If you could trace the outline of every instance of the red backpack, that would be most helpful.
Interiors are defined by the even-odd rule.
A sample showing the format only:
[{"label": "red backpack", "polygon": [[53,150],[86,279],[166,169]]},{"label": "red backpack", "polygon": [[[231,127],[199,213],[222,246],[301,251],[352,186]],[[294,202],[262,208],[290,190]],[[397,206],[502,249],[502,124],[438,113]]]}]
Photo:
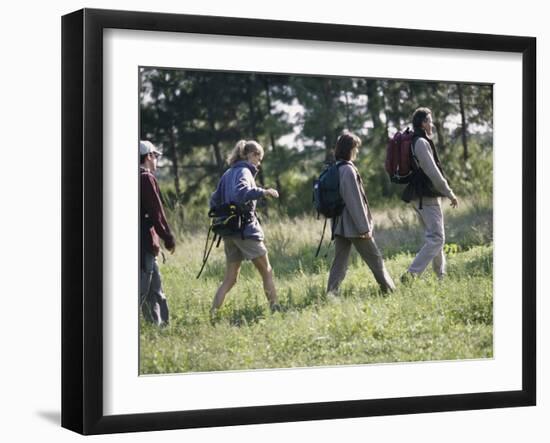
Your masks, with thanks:
[{"label": "red backpack", "polygon": [[398,132],[388,141],[386,153],[385,168],[390,178],[391,182],[399,184],[408,184],[415,170],[412,150],[411,146],[413,138],[413,132],[408,128],[402,132]]}]

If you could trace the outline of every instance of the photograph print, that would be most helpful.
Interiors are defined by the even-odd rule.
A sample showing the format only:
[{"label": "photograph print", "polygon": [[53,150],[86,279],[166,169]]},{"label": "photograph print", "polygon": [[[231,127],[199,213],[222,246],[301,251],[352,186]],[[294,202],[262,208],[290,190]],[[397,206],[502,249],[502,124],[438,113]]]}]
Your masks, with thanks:
[{"label": "photograph print", "polygon": [[139,196],[140,201],[139,230],[139,369],[140,375],[465,360],[493,358],[493,84],[200,70],[143,66],[139,68]]}]

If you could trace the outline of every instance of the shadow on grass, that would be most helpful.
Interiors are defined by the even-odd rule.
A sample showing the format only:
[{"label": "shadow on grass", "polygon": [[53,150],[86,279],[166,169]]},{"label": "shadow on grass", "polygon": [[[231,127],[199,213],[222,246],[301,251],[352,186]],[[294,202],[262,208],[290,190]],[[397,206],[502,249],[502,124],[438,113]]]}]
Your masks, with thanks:
[{"label": "shadow on grass", "polygon": [[241,308],[235,309],[230,313],[229,318],[229,323],[233,326],[239,327],[252,325],[259,322],[260,320],[265,318],[266,314],[269,314],[264,306],[256,305],[251,306],[246,306]]},{"label": "shadow on grass", "polygon": [[[307,289],[305,297],[301,297],[299,300],[295,300],[291,295],[287,295],[281,302],[281,314],[283,315],[287,312],[300,312],[313,306],[321,306],[327,304],[327,295],[316,288],[311,287]],[[270,315],[274,315],[269,310],[268,305],[249,305],[232,310],[228,315],[229,322],[232,326],[241,327],[251,326]]]},{"label": "shadow on grass", "polygon": [[[293,296],[291,289],[280,298],[281,311],[279,312],[283,315],[288,312],[301,312],[307,309],[314,308],[320,308],[330,303],[330,298],[339,299],[337,298],[345,299],[359,296],[363,298],[368,297],[378,296],[379,291],[374,291],[367,290],[357,291],[356,288],[351,288],[341,291],[339,295],[329,297],[325,291],[324,287],[318,286],[309,286],[306,290],[305,295],[298,297]],[[275,315],[270,312],[267,304],[254,304],[234,309],[228,314],[229,322],[232,326],[250,326],[271,315]]]},{"label": "shadow on grass", "polygon": [[[383,297],[387,297],[389,294],[382,294],[379,289],[370,287],[362,288],[352,285],[353,286],[343,289],[338,295],[328,296],[323,286],[311,286],[307,287],[305,295],[297,298],[289,291],[286,295],[282,296],[280,302],[282,315],[288,312],[300,312],[312,308],[320,308],[339,299],[344,300],[352,298],[361,299]],[[275,315],[270,312],[267,304],[255,304],[237,308],[223,315],[232,326],[241,327],[251,326],[271,315]]]},{"label": "shadow on grass", "polygon": [[327,303],[328,298],[324,289],[320,286],[307,286],[305,295],[302,297],[296,298],[290,289],[283,300],[282,305],[285,311],[302,311],[312,306],[321,306]]}]

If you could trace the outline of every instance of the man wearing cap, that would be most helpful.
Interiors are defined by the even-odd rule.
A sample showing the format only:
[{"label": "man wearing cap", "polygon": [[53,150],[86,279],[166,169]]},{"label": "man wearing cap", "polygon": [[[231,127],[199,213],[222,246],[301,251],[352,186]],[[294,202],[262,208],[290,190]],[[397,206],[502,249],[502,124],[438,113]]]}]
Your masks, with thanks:
[{"label": "man wearing cap", "polygon": [[139,145],[140,163],[140,266],[141,270],[140,281],[140,305],[145,319],[159,326],[164,326],[168,324],[169,316],[167,301],[162,289],[161,277],[156,258],[160,251],[160,237],[164,242],[166,249],[173,254],[175,250],[175,240],[166,219],[160,195],[158,183],[154,175],[161,152],[149,141],[140,141]]}]

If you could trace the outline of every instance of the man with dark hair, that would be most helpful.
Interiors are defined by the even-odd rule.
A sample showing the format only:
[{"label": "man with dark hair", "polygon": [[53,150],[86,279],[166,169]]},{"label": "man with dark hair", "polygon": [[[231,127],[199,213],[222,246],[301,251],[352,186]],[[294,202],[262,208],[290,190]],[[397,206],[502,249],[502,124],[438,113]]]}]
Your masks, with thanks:
[{"label": "man with dark hair", "polygon": [[414,135],[411,147],[416,168],[416,172],[404,191],[402,198],[406,203],[411,203],[424,227],[425,233],[425,239],[424,244],[409,267],[407,271],[402,277],[402,281],[405,282],[421,274],[431,261],[435,273],[440,279],[444,276],[446,268],[446,262],[443,249],[445,241],[444,222],[441,204],[441,197],[450,198],[452,208],[458,207],[458,200],[450,187],[443,171],[435,145],[432,139],[432,114],[430,109],[422,107],[415,111],[412,118],[414,130]]},{"label": "man with dark hair", "polygon": [[175,250],[175,240],[167,222],[163,208],[159,187],[154,174],[157,168],[157,161],[161,154],[159,150],[149,141],[140,141],[139,145],[140,163],[140,266],[141,270],[140,281],[140,303],[144,319],[159,326],[166,326],[169,321],[169,314],[167,301],[162,289],[161,277],[156,258],[160,251],[160,237],[164,242],[166,249],[173,254]]}]

